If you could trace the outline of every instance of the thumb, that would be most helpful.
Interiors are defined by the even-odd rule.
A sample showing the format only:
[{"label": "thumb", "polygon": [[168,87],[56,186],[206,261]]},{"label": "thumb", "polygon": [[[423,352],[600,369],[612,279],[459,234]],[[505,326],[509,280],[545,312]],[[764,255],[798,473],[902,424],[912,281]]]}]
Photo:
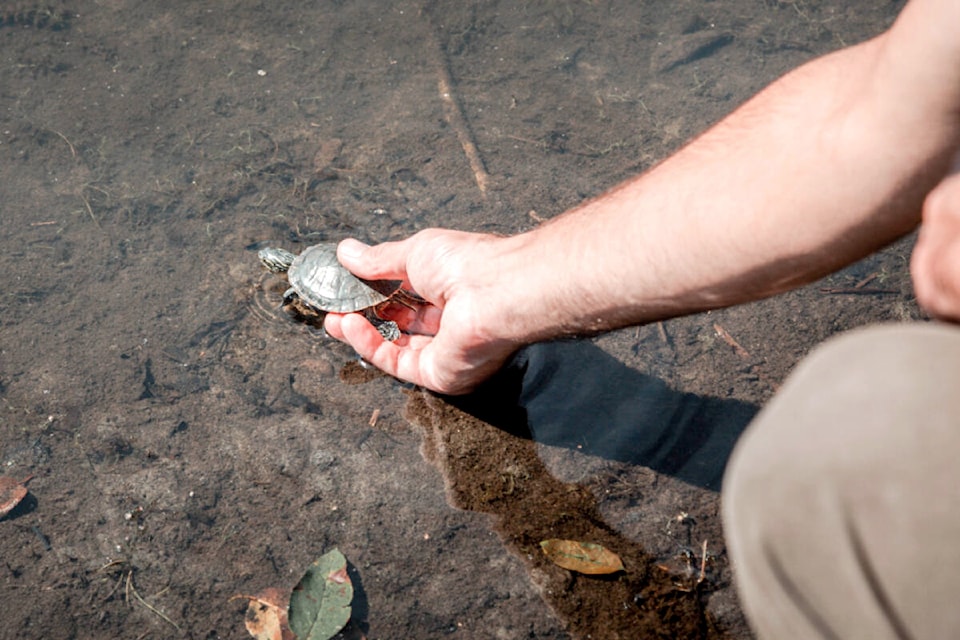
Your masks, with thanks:
[{"label": "thumb", "polygon": [[389,242],[371,246],[352,238],[341,241],[338,246],[337,253],[338,260],[351,272],[359,277],[371,280],[406,280],[406,262],[408,250],[405,241]]}]

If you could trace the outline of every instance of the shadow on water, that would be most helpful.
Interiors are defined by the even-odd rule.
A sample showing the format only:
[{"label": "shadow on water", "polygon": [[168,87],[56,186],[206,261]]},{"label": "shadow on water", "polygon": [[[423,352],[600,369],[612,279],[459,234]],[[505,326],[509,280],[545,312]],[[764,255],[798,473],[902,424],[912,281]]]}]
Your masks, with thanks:
[{"label": "shadow on water", "polygon": [[664,381],[629,368],[590,342],[580,340],[535,344],[520,351],[503,371],[475,394],[451,401],[468,413],[514,434],[544,444],[570,448],[602,458],[641,465],[701,487],[718,491],[724,469],[735,442],[759,409],[754,405],[736,400],[705,397],[672,389]]},{"label": "shadow on water", "polygon": [[[538,454],[537,443],[562,446],[607,459],[650,467],[701,487],[717,489],[731,448],[757,408],[741,402],[703,397],[670,389],[664,382],[630,369],[587,341],[569,341],[535,345],[520,352],[501,373],[472,396],[446,399],[423,391],[411,392],[406,411],[408,420],[423,431],[423,456],[442,473],[451,506],[491,515],[502,544],[524,563],[543,597],[576,637],[633,637],[640,629],[649,637],[690,638],[726,637],[706,609],[711,587],[701,568],[680,574],[666,572],[646,546],[614,529],[605,519],[595,494],[586,485],[561,481],[552,474]],[[552,537],[598,543],[619,554],[627,570],[611,576],[585,576],[556,567],[541,553],[540,542]]]}]

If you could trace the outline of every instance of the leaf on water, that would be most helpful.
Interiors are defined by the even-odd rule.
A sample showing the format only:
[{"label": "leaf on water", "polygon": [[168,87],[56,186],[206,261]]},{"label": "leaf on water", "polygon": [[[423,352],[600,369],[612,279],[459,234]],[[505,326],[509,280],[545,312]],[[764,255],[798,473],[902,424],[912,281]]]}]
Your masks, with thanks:
[{"label": "leaf on water", "polygon": [[291,595],[289,609],[290,627],[299,640],[326,640],[337,634],[346,624],[350,618],[353,593],[352,583],[347,573],[346,559],[338,549],[333,549],[311,564]]},{"label": "leaf on water", "polygon": [[22,481],[19,481],[14,478],[6,476],[0,476],[0,517],[2,517],[14,509],[23,499],[29,493],[25,485],[34,476],[30,475]]},{"label": "leaf on water", "polygon": [[257,596],[238,595],[234,596],[229,600],[242,599],[248,600],[248,607],[245,616],[245,626],[252,637],[256,640],[296,640],[288,625],[285,600],[277,589],[266,589]]},{"label": "leaf on water", "polygon": [[550,539],[539,542],[545,555],[553,562],[563,568],[585,574],[595,575],[610,574],[624,570],[623,563],[618,555],[599,544],[569,540],[555,539]]}]

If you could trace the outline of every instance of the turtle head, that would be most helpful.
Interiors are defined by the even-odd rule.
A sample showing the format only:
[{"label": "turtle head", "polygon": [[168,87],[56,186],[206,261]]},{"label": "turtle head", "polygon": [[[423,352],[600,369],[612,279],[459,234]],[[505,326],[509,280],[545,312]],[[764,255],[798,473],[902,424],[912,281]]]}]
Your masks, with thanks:
[{"label": "turtle head", "polygon": [[292,253],[283,249],[272,247],[268,247],[258,251],[258,257],[262,265],[271,272],[278,273],[283,273],[287,271],[293,262],[296,256]]}]

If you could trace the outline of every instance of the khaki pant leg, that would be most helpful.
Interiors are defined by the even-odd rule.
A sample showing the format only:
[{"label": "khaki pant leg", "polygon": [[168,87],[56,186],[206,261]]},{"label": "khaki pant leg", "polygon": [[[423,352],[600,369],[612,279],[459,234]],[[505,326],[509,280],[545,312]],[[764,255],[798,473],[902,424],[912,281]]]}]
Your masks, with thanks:
[{"label": "khaki pant leg", "polygon": [[723,482],[724,524],[741,600],[759,638],[924,639],[960,638],[960,328],[941,324],[919,323],[860,329],[827,342],[804,360],[745,432],[733,454]]}]

